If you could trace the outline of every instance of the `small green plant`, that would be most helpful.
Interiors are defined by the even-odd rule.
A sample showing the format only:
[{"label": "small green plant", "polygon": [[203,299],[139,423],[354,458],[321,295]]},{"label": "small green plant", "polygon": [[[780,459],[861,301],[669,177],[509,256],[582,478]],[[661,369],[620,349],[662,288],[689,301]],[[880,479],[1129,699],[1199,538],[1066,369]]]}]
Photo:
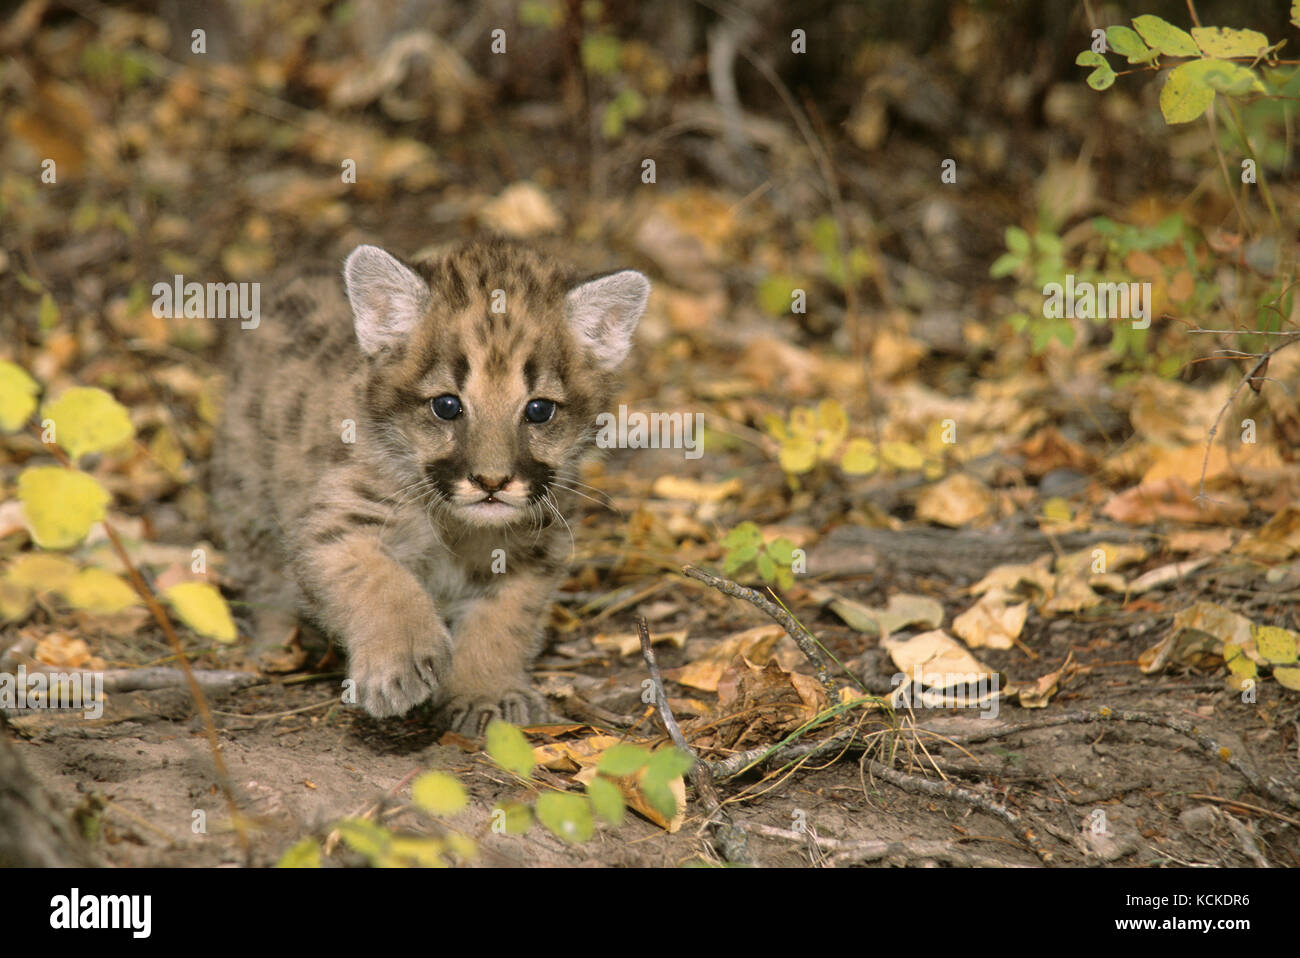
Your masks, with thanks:
[{"label": "small green plant", "polygon": [[787,538],[781,537],[766,543],[761,530],[754,522],[746,521],[733,528],[723,540],[722,544],[726,550],[723,563],[723,574],[733,577],[746,571],[755,572],[766,582],[788,590],[794,583],[795,544]]},{"label": "small green plant", "polygon": [[[533,776],[537,755],[520,728],[496,719],[486,728],[485,751],[499,767],[515,776],[533,792],[533,801],[505,801],[492,809],[490,830],[497,834],[524,834],[535,820],[567,843],[583,843],[594,836],[598,818],[617,828],[623,821],[629,804],[668,823],[680,812],[677,795],[684,787],[681,780],[694,764],[694,757],[672,746],[652,751],[632,743],[612,744],[600,752],[596,764],[585,769],[585,794],[544,788]],[[366,819],[344,818],[329,829],[373,867],[440,867],[473,861],[478,857],[479,843],[446,822],[469,808],[469,796],[458,778],[443,771],[429,771],[412,782],[412,805],[427,817],[434,834],[404,834]],[[316,837],[309,835],[287,850],[278,863],[280,867],[321,867],[324,847]]]}]

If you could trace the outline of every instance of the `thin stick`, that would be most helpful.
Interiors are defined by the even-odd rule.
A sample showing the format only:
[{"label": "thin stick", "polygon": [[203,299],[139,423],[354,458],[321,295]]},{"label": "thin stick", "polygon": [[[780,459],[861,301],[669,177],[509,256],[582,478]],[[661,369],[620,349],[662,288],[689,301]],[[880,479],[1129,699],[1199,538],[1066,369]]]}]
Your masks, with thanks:
[{"label": "thin stick", "polygon": [[[251,846],[222,754],[214,722],[202,689],[190,664],[184,648],[165,611],[129,556],[116,532],[106,518],[100,522],[113,548],[128,574],[132,584],[165,634],[185,675],[187,685],[202,720],[218,776],[218,782],[242,848],[246,855],[251,855]],[[63,450],[56,445],[47,444],[43,444],[63,467],[72,470],[76,468]],[[41,434],[33,427],[38,439]]]},{"label": "thin stick", "polygon": [[666,730],[676,746],[694,757],[695,761],[688,775],[709,812],[709,824],[715,825],[719,850],[727,861],[739,864],[753,864],[748,848],[746,833],[735,826],[719,800],[709,764],[701,760],[687,742],[671,710],[645,618],[641,616],[637,622],[642,651],[654,685],[657,706]]}]

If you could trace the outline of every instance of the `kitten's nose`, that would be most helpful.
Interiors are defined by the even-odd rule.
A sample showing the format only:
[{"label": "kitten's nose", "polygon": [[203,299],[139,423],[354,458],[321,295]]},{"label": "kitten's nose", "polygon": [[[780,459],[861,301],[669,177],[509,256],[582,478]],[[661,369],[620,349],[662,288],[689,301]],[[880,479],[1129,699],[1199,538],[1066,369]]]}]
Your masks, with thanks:
[{"label": "kitten's nose", "polygon": [[511,480],[512,476],[484,476],[475,474],[470,476],[470,481],[475,485],[484,491],[490,494],[497,492],[504,488]]}]

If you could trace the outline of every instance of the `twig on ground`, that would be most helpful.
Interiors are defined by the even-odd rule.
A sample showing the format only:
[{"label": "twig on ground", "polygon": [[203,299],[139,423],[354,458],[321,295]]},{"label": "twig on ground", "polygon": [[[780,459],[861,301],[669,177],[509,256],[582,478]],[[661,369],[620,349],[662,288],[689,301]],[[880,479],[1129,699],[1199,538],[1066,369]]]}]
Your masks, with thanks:
[{"label": "twig on ground", "polygon": [[717,794],[709,764],[700,759],[687,742],[670,708],[645,618],[639,617],[638,629],[643,655],[650,673],[660,716],[669,735],[676,746],[694,757],[695,761],[688,774],[708,811],[708,824],[714,824],[718,848],[726,861],[739,864],[753,864],[745,833],[733,824],[727,812],[723,809]]},{"label": "twig on ground", "polygon": [[[1300,795],[1291,787],[1274,779],[1265,780],[1257,773],[1248,767],[1228,748],[1202,731],[1192,722],[1179,718],[1131,710],[1115,710],[1108,707],[1101,707],[1094,710],[1078,710],[1012,725],[959,735],[952,735],[950,739],[954,743],[971,744],[1034,730],[1071,724],[1086,724],[1096,722],[1136,722],[1175,731],[1191,739],[1208,755],[1214,756],[1242,775],[1255,792],[1267,795],[1282,804],[1300,809]],[[922,728],[917,731],[929,731]]]},{"label": "twig on ground", "polygon": [[[177,668],[156,667],[152,668],[108,670],[102,673],[103,689],[110,692],[124,692],[186,687],[188,681],[185,672]],[[230,670],[191,670],[195,680],[205,693],[219,695],[266,682],[264,677],[250,672]]]},{"label": "twig on ground", "polygon": [[[222,753],[214,721],[202,689],[191,666],[183,645],[166,612],[130,557],[111,523],[103,518],[101,524],[131,583],[164,633],[185,676],[188,687],[200,716],[212,754],[219,785],[225,800],[232,824],[247,859],[251,856],[252,848]],[[66,469],[73,470],[75,466],[67,455],[59,446],[45,443],[39,431],[33,427],[33,432],[55,459]]]},{"label": "twig on ground", "polygon": [[969,789],[948,782],[936,781],[896,770],[870,759],[867,766],[873,775],[878,775],[904,791],[934,797],[946,798],[962,802],[1002,820],[1025,841],[1043,863],[1050,864],[1055,857],[1042,843],[1033,828],[1025,824],[1021,816],[1004,805]]},{"label": "twig on ground", "polygon": [[842,861],[857,863],[885,860],[902,864],[913,864],[929,860],[956,866],[1001,867],[1025,867],[1008,865],[1005,861],[964,851],[953,841],[914,840],[898,841],[874,840],[848,841],[817,836],[810,832],[803,832],[759,824],[747,824],[740,827],[755,834],[798,842],[811,842],[821,851],[828,851],[826,861],[834,865]]},{"label": "twig on ground", "polygon": [[708,573],[689,565],[682,568],[683,573],[729,596],[744,599],[766,614],[779,624],[795,642],[816,671],[818,680],[832,703],[839,701],[839,692],[830,676],[825,662],[819,650],[817,639],[785,610],[755,590],[742,586],[731,580]]}]

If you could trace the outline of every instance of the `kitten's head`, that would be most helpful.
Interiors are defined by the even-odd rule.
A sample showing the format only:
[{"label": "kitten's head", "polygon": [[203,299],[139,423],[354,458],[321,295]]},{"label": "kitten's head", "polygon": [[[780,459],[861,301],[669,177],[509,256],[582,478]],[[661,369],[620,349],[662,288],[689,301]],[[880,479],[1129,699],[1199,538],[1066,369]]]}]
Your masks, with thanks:
[{"label": "kitten's head", "polygon": [[429,265],[414,269],[375,246],[360,246],[347,257],[344,274],[358,341],[371,366],[366,404],[391,466],[411,487],[464,523],[486,526],[538,521],[554,512],[554,491],[568,486],[595,436],[595,418],[612,396],[613,375],[629,351],[633,332],[645,307],[651,285],[641,273],[628,270],[580,283],[525,249],[501,242],[464,245]]}]

